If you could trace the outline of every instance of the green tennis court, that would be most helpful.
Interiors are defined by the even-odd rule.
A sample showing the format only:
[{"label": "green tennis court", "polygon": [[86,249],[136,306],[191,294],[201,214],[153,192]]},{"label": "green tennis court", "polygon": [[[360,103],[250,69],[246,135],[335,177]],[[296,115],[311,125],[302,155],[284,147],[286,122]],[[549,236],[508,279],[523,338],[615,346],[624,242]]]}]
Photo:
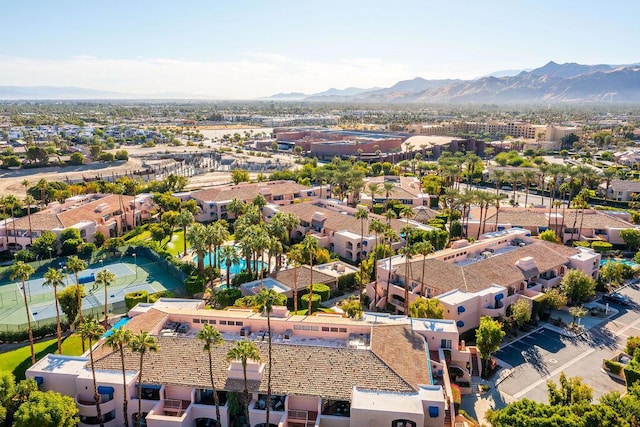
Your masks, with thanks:
[{"label": "green tennis court", "polygon": [[[94,277],[103,268],[115,274],[117,280],[107,288],[106,298],[108,302],[107,309],[110,315],[126,313],[126,307],[124,301],[125,294],[135,291],[145,290],[152,293],[168,290],[174,292],[182,290],[183,283],[172,276],[153,260],[140,254],[136,257],[126,256],[109,261],[99,262],[78,273],[79,280],[84,282],[85,297],[82,304],[83,313],[101,318],[104,316],[105,292],[104,286],[95,284]],[[0,331],[13,331],[26,329],[27,322],[21,281],[0,281]],[[41,275],[45,272],[40,272],[24,283],[32,323],[34,327],[54,322],[56,314],[53,289],[42,285],[45,280]],[[64,263],[60,262],[57,267],[68,273],[64,280],[66,285],[74,285],[76,280],[74,274],[65,270]]]}]

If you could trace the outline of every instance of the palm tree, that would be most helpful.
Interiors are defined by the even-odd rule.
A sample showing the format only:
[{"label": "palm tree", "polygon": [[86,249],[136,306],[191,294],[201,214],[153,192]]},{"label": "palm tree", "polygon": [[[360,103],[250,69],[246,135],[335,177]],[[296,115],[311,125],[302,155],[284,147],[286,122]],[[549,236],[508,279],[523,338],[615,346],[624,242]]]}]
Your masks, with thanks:
[{"label": "palm tree", "polygon": [[313,259],[318,247],[317,239],[313,238],[311,234],[307,234],[301,243],[302,247],[305,252],[305,257],[308,253],[309,258],[310,268],[310,276],[309,293],[308,310],[307,315],[312,315],[313,289]]},{"label": "palm tree", "polygon": [[227,205],[227,211],[233,214],[234,218],[238,218],[241,214],[245,212],[246,207],[245,203],[240,200],[236,198],[233,198]]},{"label": "palm tree", "polygon": [[204,262],[205,254],[208,246],[207,239],[207,229],[202,223],[196,223],[191,227],[190,227],[185,235],[185,246],[187,241],[188,241],[192,249],[196,252],[198,261],[197,262],[200,274],[203,280],[205,280]]},{"label": "palm tree", "polygon": [[226,282],[228,288],[230,285],[230,270],[232,265],[240,262],[240,258],[236,249],[234,245],[225,245],[220,247],[219,254],[219,258],[225,263],[226,269]]},{"label": "palm tree", "polygon": [[530,185],[535,181],[536,176],[536,172],[533,170],[525,170],[522,172],[522,176],[524,180],[525,188],[525,208],[528,204],[528,198],[530,189]]},{"label": "palm tree", "polygon": [[129,343],[129,348],[134,352],[140,354],[139,366],[138,389],[138,409],[136,415],[136,421],[135,426],[140,427],[142,416],[141,408],[142,390],[143,368],[143,363],[144,355],[149,352],[158,352],[158,347],[156,339],[143,330],[140,333],[132,337]]},{"label": "palm tree", "polygon": [[235,341],[234,345],[228,351],[226,357],[227,361],[238,361],[242,364],[244,381],[243,392],[243,407],[245,415],[245,424],[250,426],[249,409],[248,411],[249,399],[249,394],[247,376],[247,363],[250,359],[256,362],[260,362],[260,356],[259,351],[255,343],[244,339],[246,340],[241,340]]},{"label": "palm tree", "polygon": [[216,221],[213,227],[212,236],[211,235],[214,252],[214,263],[216,268],[220,269],[220,264],[221,262],[217,254],[220,247],[222,245],[230,238],[229,228],[227,221],[223,219]]},{"label": "palm tree", "polygon": [[96,278],[96,284],[104,286],[104,294],[105,298],[104,307],[104,325],[106,329],[108,322],[108,286],[114,283],[116,279],[116,275],[108,270],[104,269],[97,273]]},{"label": "palm tree", "polygon": [[493,171],[493,175],[495,180],[496,186],[496,193],[498,193],[501,185],[506,175],[505,171],[501,169],[498,169]]},{"label": "palm tree", "polygon": [[36,185],[36,188],[41,191],[40,192],[41,197],[40,202],[41,200],[41,205],[44,206],[46,205],[46,201],[45,192],[47,191],[48,187],[48,181],[43,178],[41,178]]},{"label": "palm tree", "polygon": [[499,216],[501,201],[507,198],[508,197],[502,194],[495,194],[497,195],[493,195],[493,197],[491,201],[496,209],[495,230],[493,231],[498,231],[498,224]]},{"label": "palm tree", "polygon": [[26,205],[27,209],[28,221],[29,231],[30,245],[33,245],[32,227],[31,222],[31,207],[37,203],[36,199],[32,196],[28,194],[27,195],[23,200],[23,203]]},{"label": "palm tree", "polygon": [[[457,202],[462,208],[462,215],[461,219],[464,233],[464,236],[467,237],[468,233],[467,231],[468,227],[470,206],[474,203],[475,199],[475,192],[472,190],[466,189],[466,191],[459,194]],[[465,219],[466,221],[466,228],[465,225]]]},{"label": "palm tree", "polygon": [[423,241],[421,242],[417,242],[414,246],[415,252],[423,256],[422,268],[421,283],[421,288],[420,295],[424,297],[425,271],[427,256],[435,251],[433,245],[428,241]]},{"label": "palm tree", "polygon": [[[400,252],[405,258],[405,268],[404,291],[404,299],[405,297],[404,306],[404,313],[407,314],[409,313],[409,295],[410,273],[410,260],[415,253],[414,245],[405,245],[405,247],[401,248]],[[408,234],[408,229],[404,232]],[[403,230],[407,229],[404,227]],[[407,240],[408,243],[408,237]]]},{"label": "palm tree", "polygon": [[189,210],[185,209],[181,209],[176,219],[176,223],[183,229],[183,237],[184,244],[183,257],[186,257],[187,253],[187,227],[194,223],[194,216]]},{"label": "palm tree", "polygon": [[611,180],[616,177],[617,173],[617,170],[613,167],[607,167],[603,172],[603,177],[605,181],[605,191],[604,196],[605,200],[607,199],[608,191],[609,188],[611,183]]},{"label": "palm tree", "polygon": [[383,188],[385,193],[385,204],[384,208],[386,212],[388,209],[390,193],[394,186],[394,183],[389,181],[385,181],[383,184]]},{"label": "palm tree", "polygon": [[298,309],[298,270],[304,258],[303,249],[301,245],[297,244],[292,246],[288,252],[287,257],[292,263],[294,270],[294,286],[293,293],[294,313],[298,314],[297,313]]},{"label": "palm tree", "polygon": [[385,305],[388,303],[391,280],[392,263],[393,249],[392,242],[398,237],[396,232],[390,227],[387,227],[384,233],[385,238],[388,240],[389,246],[389,259],[388,269],[387,288],[386,298],[385,301]]},{"label": "palm tree", "polygon": [[16,223],[14,215],[15,208],[21,208],[19,199],[15,195],[9,194],[4,200],[6,205],[10,208],[10,215],[12,218],[13,231],[14,241],[14,249],[17,250],[17,242]]},{"label": "palm tree", "polygon": [[379,185],[378,183],[371,182],[367,185],[368,193],[370,194],[372,201],[372,208],[375,203],[374,199],[375,199],[376,194],[378,194],[380,190]]},{"label": "palm tree", "polygon": [[377,251],[376,249],[379,243],[379,234],[384,231],[385,224],[377,218],[373,218],[369,223],[368,232],[374,232],[375,236],[374,259],[374,275],[376,270],[377,260]]},{"label": "palm tree", "polygon": [[49,268],[47,272],[44,275],[45,282],[44,280],[43,286],[49,286],[53,287],[56,312],[57,336],[57,344],[58,354],[62,354],[61,343],[61,333],[60,314],[58,298],[57,293],[57,286],[64,286],[64,281],[65,275],[63,271],[57,269]]},{"label": "palm tree", "polygon": [[255,301],[259,309],[264,311],[267,316],[268,340],[268,369],[266,407],[266,426],[269,426],[271,395],[271,384],[272,362],[272,335],[270,317],[274,304],[276,304],[278,299],[278,294],[272,289],[267,289],[263,288],[255,297]]},{"label": "palm tree", "polygon": [[[87,268],[87,263],[74,255],[68,258],[66,265],[69,270],[73,271],[75,279],[76,285],[76,301],[78,308],[78,316],[77,321],[79,325],[83,320],[82,303],[82,299],[79,281],[78,273],[83,270]],[[82,343],[82,347],[83,353],[85,350],[84,339]],[[68,319],[71,324],[72,319]]]},{"label": "palm tree", "polygon": [[516,198],[516,192],[519,181],[522,179],[522,174],[519,170],[514,170],[509,172],[509,178],[511,182],[513,193],[513,198],[515,204]]},{"label": "palm tree", "polygon": [[387,210],[383,215],[387,221],[387,227],[391,227],[391,220],[397,218],[397,214],[392,210]]},{"label": "palm tree", "polygon": [[78,331],[81,336],[83,341],[88,340],[93,384],[94,392],[94,399],[96,407],[97,419],[101,427],[105,427],[104,426],[100,403],[100,395],[98,392],[95,371],[93,353],[93,342],[99,340],[106,330],[94,319],[85,319],[79,324]]},{"label": "palm tree", "polygon": [[[209,370],[210,378],[216,410],[217,425],[221,426],[221,419],[219,405],[219,401],[213,375],[213,366],[211,350],[212,346],[220,346],[224,341],[222,335],[218,329],[208,324],[205,324],[202,329],[198,332],[196,338],[204,342],[204,350],[208,352]],[[268,423],[268,416],[267,421]]]},{"label": "palm tree", "polygon": [[359,300],[362,301],[363,283],[363,271],[362,266],[363,258],[364,228],[364,220],[369,218],[369,210],[362,206],[359,206],[355,214],[355,218],[360,220],[361,229],[360,238],[360,250],[358,258],[360,262],[359,265],[360,269],[359,292]]},{"label": "palm tree", "polygon": [[122,375],[123,379],[123,410],[125,427],[129,427],[128,409],[127,386],[125,365],[124,352],[124,348],[128,346],[133,337],[131,331],[122,327],[120,327],[112,330],[110,335],[105,340],[105,344],[112,349],[118,351],[120,355]]},{"label": "palm tree", "polygon": [[32,366],[36,362],[35,357],[33,334],[31,323],[31,316],[27,299],[27,290],[24,284],[35,271],[32,266],[21,261],[17,261],[12,267],[11,280],[18,278],[21,280],[26,313],[28,329],[28,334],[30,346]]}]

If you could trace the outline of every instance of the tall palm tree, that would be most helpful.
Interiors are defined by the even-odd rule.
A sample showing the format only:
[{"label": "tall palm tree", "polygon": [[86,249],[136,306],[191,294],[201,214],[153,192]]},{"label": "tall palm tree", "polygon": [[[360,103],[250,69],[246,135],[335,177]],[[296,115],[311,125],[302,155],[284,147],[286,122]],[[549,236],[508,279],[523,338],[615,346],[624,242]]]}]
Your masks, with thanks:
[{"label": "tall palm tree", "polygon": [[104,269],[97,273],[96,278],[96,284],[104,286],[104,295],[105,299],[104,304],[104,325],[106,329],[108,322],[108,286],[112,285],[115,281],[116,275],[108,270]]},{"label": "tall palm tree", "polygon": [[415,252],[423,256],[422,268],[421,283],[421,288],[420,295],[425,297],[424,291],[425,281],[425,272],[427,256],[435,251],[433,245],[428,241],[423,241],[421,242],[417,242],[414,246]]},{"label": "tall palm tree", "polygon": [[227,210],[234,215],[234,218],[237,218],[246,211],[246,207],[245,203],[240,200],[236,198],[233,198],[227,205]]},{"label": "tall palm tree", "polygon": [[240,262],[240,258],[236,249],[234,245],[222,245],[219,251],[219,258],[225,263],[226,271],[226,283],[228,288],[230,285],[230,270],[232,265]]},{"label": "tall palm tree", "polygon": [[495,194],[497,195],[493,195],[491,202],[493,204],[496,209],[495,230],[493,231],[498,231],[498,224],[500,208],[502,200],[506,199],[508,197],[507,196],[500,194]]},{"label": "tall palm tree", "polygon": [[392,261],[393,251],[393,247],[392,245],[394,240],[398,237],[396,232],[390,227],[387,227],[384,233],[385,238],[388,240],[389,252],[388,276],[387,281],[387,290],[385,302],[385,306],[388,303],[390,286],[391,282]]},{"label": "tall palm tree", "polygon": [[293,293],[294,313],[298,314],[297,313],[298,309],[298,270],[304,258],[303,251],[301,245],[297,244],[291,247],[288,252],[287,257],[292,263],[294,270],[294,286]]},{"label": "tall palm tree", "polygon": [[65,275],[63,271],[58,269],[49,268],[47,272],[44,275],[45,282],[44,280],[43,286],[49,286],[53,288],[54,295],[54,299],[56,311],[57,339],[57,344],[58,354],[62,354],[61,343],[61,335],[60,312],[57,291],[58,286],[63,286],[65,285],[64,281]]},{"label": "tall palm tree", "polygon": [[205,276],[204,261],[206,251],[208,246],[207,241],[207,229],[202,223],[196,223],[190,227],[185,235],[185,242],[188,241],[192,249],[196,252],[198,261],[197,262],[200,274],[203,280],[206,280]]},{"label": "tall palm tree", "polygon": [[31,314],[29,308],[27,297],[27,290],[24,284],[35,271],[32,266],[21,261],[17,261],[12,267],[11,280],[18,278],[21,280],[24,301],[26,313],[28,329],[28,334],[30,346],[32,366],[36,362],[35,357],[33,334],[31,323]]},{"label": "tall palm tree", "polygon": [[[405,257],[405,269],[404,292],[404,300],[405,298],[404,307],[404,313],[407,314],[409,313],[409,295],[410,273],[410,261],[412,257],[415,253],[415,248],[411,245],[406,245],[400,249],[400,253]],[[404,232],[408,232],[408,230]]]},{"label": "tall palm tree", "polygon": [[134,352],[140,354],[139,367],[138,390],[138,407],[136,415],[136,421],[135,426],[140,427],[142,416],[141,408],[142,390],[143,366],[144,354],[151,352],[158,352],[158,347],[156,339],[143,330],[139,334],[133,335],[129,343],[129,348]]},{"label": "tall palm tree", "polygon": [[515,204],[516,198],[516,193],[517,187],[519,183],[522,178],[522,172],[521,172],[517,170],[514,170],[509,172],[509,179],[511,183],[513,192],[513,196],[512,198],[514,201]]},{"label": "tall palm tree", "polygon": [[301,243],[302,247],[305,252],[305,257],[308,253],[309,258],[310,268],[310,273],[309,296],[307,316],[312,314],[313,286],[313,259],[318,247],[317,239],[313,238],[311,234],[307,234]]},{"label": "tall palm tree", "polygon": [[524,180],[525,188],[525,208],[528,204],[528,198],[531,184],[535,181],[536,177],[536,173],[535,170],[531,169],[530,171],[529,169],[522,172],[522,176]]},{"label": "tall palm tree", "polygon": [[176,218],[176,222],[178,226],[182,227],[183,231],[183,237],[184,244],[183,253],[183,257],[186,257],[187,253],[187,229],[194,221],[194,216],[189,210],[185,209],[181,209],[177,217]]},{"label": "tall palm tree", "polygon": [[23,202],[27,208],[27,212],[28,220],[29,231],[30,245],[33,245],[32,227],[31,222],[31,207],[37,203],[36,199],[32,196],[28,194],[27,195],[23,200]]},{"label": "tall palm tree", "polygon": [[369,210],[363,206],[359,206],[355,214],[355,218],[360,220],[361,230],[360,237],[360,241],[359,264],[360,276],[359,285],[359,300],[362,301],[363,283],[363,272],[362,265],[363,261],[364,225],[364,220],[369,218]]},{"label": "tall palm tree", "polygon": [[263,288],[255,297],[255,301],[259,309],[265,312],[267,316],[268,340],[268,369],[266,407],[266,426],[269,426],[271,395],[271,384],[272,362],[272,335],[270,319],[271,313],[275,304],[277,304],[278,298],[278,294],[272,289],[267,289]]},{"label": "tall palm tree", "polygon": [[[83,321],[81,294],[78,273],[86,269],[87,267],[87,263],[79,258],[75,255],[68,257],[66,265],[69,270],[73,271],[75,279],[76,285],[76,300],[78,308],[78,321],[79,323]],[[68,320],[72,323],[72,318]],[[83,344],[83,353],[84,351],[84,342]]]},{"label": "tall palm tree", "polygon": [[493,174],[496,185],[496,193],[498,193],[500,189],[501,185],[501,184],[504,180],[506,175],[505,171],[501,169],[493,170]]},{"label": "tall palm tree", "polygon": [[14,213],[16,208],[21,208],[19,199],[15,195],[10,194],[4,198],[5,204],[9,207],[10,211],[10,215],[12,219],[13,232],[14,240],[14,249],[17,250],[17,242],[16,223]]},{"label": "tall palm tree", "polygon": [[95,372],[93,352],[93,343],[98,340],[105,332],[104,328],[94,319],[85,319],[79,324],[78,331],[81,336],[83,341],[88,340],[89,342],[89,348],[94,394],[94,399],[96,407],[97,419],[101,427],[105,427],[104,426],[100,403],[100,395],[98,392]]},{"label": "tall palm tree", "polygon": [[203,328],[197,333],[196,338],[204,342],[204,351],[207,351],[208,356],[210,380],[212,388],[216,413],[217,425],[221,426],[221,419],[219,405],[219,401],[213,375],[213,365],[211,349],[212,347],[221,345],[224,341],[223,337],[218,329],[208,324],[204,324]]},{"label": "tall palm tree", "polygon": [[40,192],[41,197],[40,202],[41,200],[41,205],[44,206],[46,205],[46,199],[45,194],[48,189],[48,182],[45,178],[41,178],[36,185],[36,188],[41,191]]},{"label": "tall palm tree", "polygon": [[229,240],[230,236],[227,220],[222,219],[215,222],[213,228],[212,242],[214,250],[214,263],[216,268],[220,269],[221,261],[217,255],[219,249],[225,242]]},{"label": "tall palm tree", "polygon": [[388,209],[390,193],[394,186],[394,183],[389,181],[385,181],[383,184],[383,188],[385,193],[385,204],[384,208],[386,212]]},{"label": "tall palm tree", "polygon": [[[471,205],[475,202],[475,191],[467,189],[458,195],[457,203],[462,207],[462,215],[461,219],[465,238],[468,234],[467,228],[468,230],[469,214]],[[465,219],[466,221],[466,228],[465,225]]]},{"label": "tall palm tree", "polygon": [[120,356],[123,382],[123,410],[125,427],[129,427],[128,408],[127,386],[125,365],[124,352],[124,348],[128,346],[133,337],[131,331],[122,327],[120,327],[112,330],[110,335],[105,340],[105,345],[114,350],[119,352]]},{"label": "tall palm tree", "polygon": [[375,203],[374,199],[375,199],[376,194],[380,193],[379,183],[371,182],[367,185],[368,194],[369,193],[372,200],[372,208]]},{"label": "tall palm tree", "polygon": [[235,341],[234,345],[228,351],[226,357],[227,361],[238,361],[242,364],[244,381],[243,392],[243,407],[245,415],[245,424],[250,426],[249,409],[248,411],[249,401],[249,394],[247,376],[247,364],[250,359],[256,362],[260,362],[260,356],[259,351],[255,343],[246,339]]},{"label": "tall palm tree", "polygon": [[387,227],[391,227],[391,220],[397,218],[397,214],[392,210],[387,210],[383,215],[387,221]]}]

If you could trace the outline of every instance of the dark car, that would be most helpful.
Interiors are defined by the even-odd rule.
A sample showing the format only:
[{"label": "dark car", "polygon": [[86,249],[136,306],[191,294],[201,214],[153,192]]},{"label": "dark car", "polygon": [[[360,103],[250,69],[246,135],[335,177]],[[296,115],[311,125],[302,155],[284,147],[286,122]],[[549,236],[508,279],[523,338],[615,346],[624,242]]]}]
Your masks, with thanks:
[{"label": "dark car", "polygon": [[626,306],[628,306],[630,303],[629,297],[616,292],[612,293],[608,293],[603,295],[602,300]]}]

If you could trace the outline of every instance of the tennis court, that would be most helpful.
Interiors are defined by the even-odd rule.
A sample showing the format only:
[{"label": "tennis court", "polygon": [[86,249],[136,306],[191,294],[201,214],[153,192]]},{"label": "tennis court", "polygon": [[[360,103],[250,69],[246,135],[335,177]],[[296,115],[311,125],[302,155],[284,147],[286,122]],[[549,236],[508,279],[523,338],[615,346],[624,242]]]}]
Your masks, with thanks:
[{"label": "tennis court", "polygon": [[[128,292],[147,290],[150,294],[166,290],[179,291],[182,287],[182,282],[173,277],[151,259],[138,255],[137,257],[127,256],[109,261],[99,262],[78,273],[78,278],[84,287],[85,295],[82,304],[82,310],[85,315],[104,317],[105,287],[95,283],[95,276],[103,268],[113,273],[116,277],[115,283],[108,286],[106,296],[108,303],[107,308],[110,315],[126,313],[124,298]],[[0,330],[5,331],[26,329],[26,315],[21,281],[5,281],[0,283]],[[25,290],[33,327],[54,322],[56,313],[53,289],[44,285],[43,270],[25,282]],[[68,273],[64,279],[65,285],[75,285],[76,281],[74,274],[66,270],[63,262],[59,262],[57,267]],[[63,290],[58,286],[58,291]]]}]

